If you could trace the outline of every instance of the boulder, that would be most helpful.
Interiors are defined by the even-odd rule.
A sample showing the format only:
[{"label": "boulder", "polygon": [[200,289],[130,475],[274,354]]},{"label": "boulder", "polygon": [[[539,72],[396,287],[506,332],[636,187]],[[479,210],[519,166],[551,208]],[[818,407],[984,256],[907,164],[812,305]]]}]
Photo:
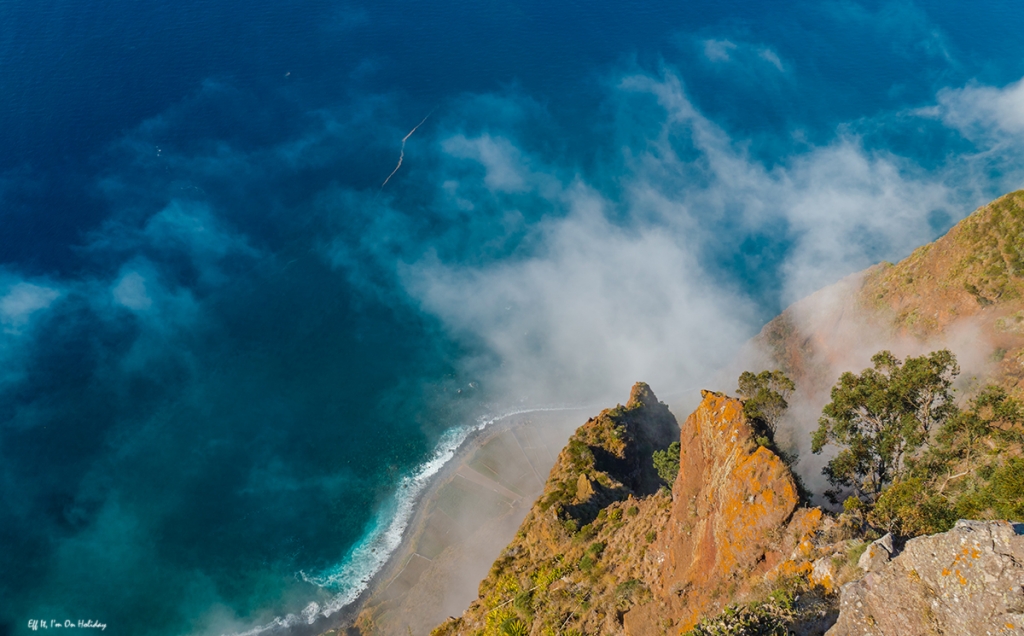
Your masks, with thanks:
[{"label": "boulder", "polygon": [[[1000,521],[985,522],[959,521],[953,529],[945,533],[912,539],[898,556],[858,581],[842,586],[839,619],[827,636],[920,636],[936,634],[976,635],[1007,634],[1024,635],[1024,525]],[[877,550],[886,551],[880,544]]]},{"label": "boulder", "polygon": [[892,535],[889,533],[870,544],[861,556],[858,562],[858,566],[866,572],[876,571],[882,568],[890,559],[894,550]]}]

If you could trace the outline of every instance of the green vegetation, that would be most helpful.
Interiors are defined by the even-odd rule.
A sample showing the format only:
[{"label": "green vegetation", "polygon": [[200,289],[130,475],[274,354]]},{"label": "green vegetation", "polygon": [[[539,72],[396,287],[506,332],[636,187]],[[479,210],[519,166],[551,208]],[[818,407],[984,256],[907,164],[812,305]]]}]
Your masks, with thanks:
[{"label": "green vegetation", "polygon": [[869,515],[871,521],[897,533],[910,536],[945,531],[960,518],[993,518],[1024,519],[1024,460],[1020,457],[1024,434],[1024,406],[999,387],[987,387],[972,400],[966,410],[956,413],[943,423],[923,452],[907,461],[906,476],[884,491]]},{"label": "green vegetation", "polygon": [[655,451],[652,456],[652,461],[659,477],[667,484],[671,486],[674,483],[680,467],[680,454],[681,450],[679,442],[672,442],[665,450]]},{"label": "green vegetation", "polygon": [[792,596],[780,591],[771,595],[768,600],[741,605],[730,605],[720,616],[702,619],[686,636],[786,636],[790,633],[788,628],[796,617]]},{"label": "green vegetation", "polygon": [[[845,373],[832,391],[832,401],[825,408],[812,440],[812,451],[820,453],[826,444],[836,444],[840,450],[823,471],[834,486],[853,492],[843,503],[844,512],[904,537],[947,531],[959,519],[1024,518],[1024,406],[1000,387],[985,387],[961,410],[953,400],[952,383],[959,371],[955,357],[947,349],[901,362],[886,350],[873,356],[874,367],[859,374]],[[839,493],[834,490],[826,493],[835,500]]]},{"label": "green vegetation", "polygon": [[[927,355],[901,361],[886,350],[872,356],[873,368],[866,369],[859,375],[846,371],[831,391],[831,402],[824,407],[818,428],[812,436],[812,451],[819,454],[827,444],[834,444],[840,448],[839,453],[825,466],[824,473],[834,486],[851,488],[860,499],[873,503],[888,484],[905,476],[905,459],[924,445],[938,426],[958,411],[952,397],[952,381],[960,372],[955,358],[949,350],[940,350]],[[835,499],[836,491],[830,491],[831,498]]]},{"label": "green vegetation", "polygon": [[774,435],[780,420],[789,406],[787,399],[795,389],[794,382],[780,370],[765,371],[756,374],[745,370],[738,378],[738,394],[744,399],[744,413],[748,420],[760,422]]}]

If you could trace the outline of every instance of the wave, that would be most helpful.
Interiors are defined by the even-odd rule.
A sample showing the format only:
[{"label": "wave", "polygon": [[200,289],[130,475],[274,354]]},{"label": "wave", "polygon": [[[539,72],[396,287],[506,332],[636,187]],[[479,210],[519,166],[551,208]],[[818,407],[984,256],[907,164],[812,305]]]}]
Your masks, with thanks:
[{"label": "wave", "polygon": [[437,444],[430,458],[400,480],[398,489],[390,503],[379,511],[369,530],[359,542],[353,546],[339,564],[314,576],[301,571],[297,574],[302,580],[335,593],[331,599],[322,605],[312,602],[298,614],[290,614],[244,632],[234,633],[229,636],[256,636],[270,630],[285,628],[301,624],[313,624],[319,617],[328,617],[351,604],[366,590],[372,579],[384,566],[395,551],[400,547],[403,536],[414,513],[417,500],[432,479],[457,453],[462,444],[474,433],[483,430],[494,423],[507,418],[531,413],[582,410],[583,406],[559,406],[521,409],[507,412],[497,416],[481,416],[474,425],[456,427],[445,432]]}]

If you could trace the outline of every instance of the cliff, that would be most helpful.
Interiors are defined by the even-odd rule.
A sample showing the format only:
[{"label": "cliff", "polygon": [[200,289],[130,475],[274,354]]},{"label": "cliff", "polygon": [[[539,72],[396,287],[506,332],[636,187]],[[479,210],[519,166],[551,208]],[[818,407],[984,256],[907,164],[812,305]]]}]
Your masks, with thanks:
[{"label": "cliff", "polygon": [[817,551],[810,538],[823,531],[821,510],[799,508],[797,488],[788,467],[772,451],[760,446],[738,400],[704,391],[702,402],[681,428],[680,472],[671,492],[658,486],[651,459],[652,451],[669,444],[676,420],[645,384],[634,385],[628,405],[606,410],[579,427],[557,459],[542,495],[528,514],[515,539],[495,562],[480,588],[479,597],[464,614],[438,627],[433,634],[670,634],[691,628],[701,616],[716,614],[729,602],[764,599],[780,586],[810,574]]}]

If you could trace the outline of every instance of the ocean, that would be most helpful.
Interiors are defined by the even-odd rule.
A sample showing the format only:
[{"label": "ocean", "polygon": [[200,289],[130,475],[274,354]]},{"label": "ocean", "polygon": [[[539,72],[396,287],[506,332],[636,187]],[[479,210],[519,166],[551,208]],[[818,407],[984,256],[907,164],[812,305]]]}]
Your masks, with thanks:
[{"label": "ocean", "polygon": [[354,599],[396,546],[417,496],[466,437],[506,413],[623,401],[633,381],[648,380],[659,396],[703,383],[781,308],[810,291],[880,260],[894,260],[939,235],[978,204],[1024,184],[1024,111],[1022,6],[1011,2],[697,2],[377,1],[2,1],[0,18],[0,636],[92,619],[116,635],[249,634],[334,613]]}]

